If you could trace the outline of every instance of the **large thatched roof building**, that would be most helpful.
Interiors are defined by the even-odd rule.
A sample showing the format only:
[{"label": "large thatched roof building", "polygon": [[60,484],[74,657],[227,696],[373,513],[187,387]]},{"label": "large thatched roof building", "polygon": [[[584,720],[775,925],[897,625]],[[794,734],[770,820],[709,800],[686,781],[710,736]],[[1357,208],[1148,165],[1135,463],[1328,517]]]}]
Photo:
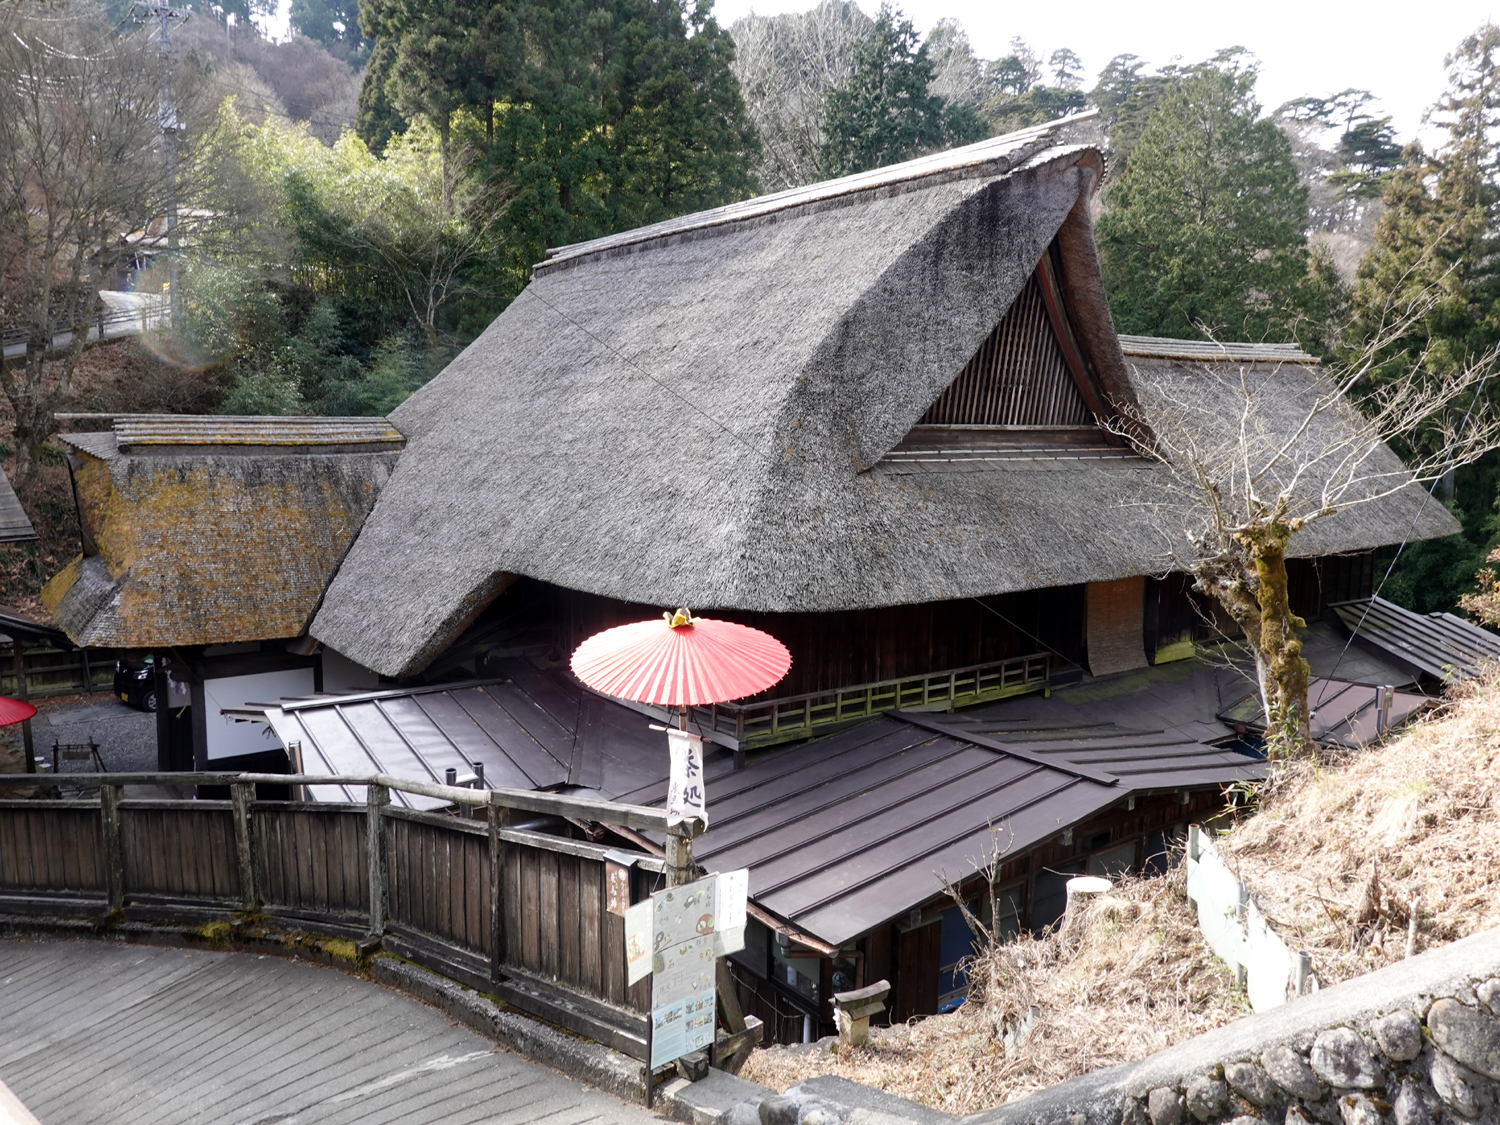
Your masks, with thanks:
[{"label": "large thatched roof building", "polygon": [[[1047,130],[1032,130],[888,169],[783,193],[553,252],[518,299],[442,374],[391,416],[409,443],[398,468],[329,590],[311,632],[332,648],[391,677],[417,675],[516,574],[619,601],[774,612],[861,610],[1121,579],[1161,572],[1181,520],[1156,508],[1155,467],[1095,424],[1118,407],[1137,414],[1141,382],[1194,378],[1190,355],[1126,358],[1110,325],[1087,210],[1103,171],[1096,149],[1054,146]],[[1293,545],[1298,554],[1365,550],[1402,537],[1421,498],[1412,494],[1331,522]],[[1306,388],[1318,377],[1303,355],[1251,352],[1290,386]],[[1416,518],[1416,535],[1446,534],[1452,524],[1433,504]]]}]

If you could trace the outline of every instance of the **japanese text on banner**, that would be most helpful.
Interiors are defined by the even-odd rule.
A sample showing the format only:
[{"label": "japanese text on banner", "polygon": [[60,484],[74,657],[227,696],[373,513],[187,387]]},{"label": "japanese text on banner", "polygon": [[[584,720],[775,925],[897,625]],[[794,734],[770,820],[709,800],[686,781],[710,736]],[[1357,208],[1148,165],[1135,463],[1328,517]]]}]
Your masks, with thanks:
[{"label": "japanese text on banner", "polygon": [[672,826],[696,819],[706,829],[708,825],[703,769],[703,739],[683,730],[669,729],[670,774],[667,804],[667,824]]}]

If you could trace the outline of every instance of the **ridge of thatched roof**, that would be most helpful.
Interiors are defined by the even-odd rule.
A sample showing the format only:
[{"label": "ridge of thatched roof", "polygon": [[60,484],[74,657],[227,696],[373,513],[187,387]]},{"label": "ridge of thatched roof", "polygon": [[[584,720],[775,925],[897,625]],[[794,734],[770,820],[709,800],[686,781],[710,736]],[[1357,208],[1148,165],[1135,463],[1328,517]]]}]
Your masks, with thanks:
[{"label": "ridge of thatched roof", "polygon": [[[1055,147],[1025,153],[1032,140],[986,142],[1000,158],[985,164],[969,149],[928,159],[923,176],[898,176],[887,190],[810,190],[805,201],[759,210],[746,203],[728,219],[697,216],[576,248],[567,268],[545,268],[471,346],[392,415],[409,442],[397,471],[330,587],[310,632],[334,649],[387,675],[410,676],[422,670],[516,574],[608,597],[652,604],[790,612],[863,609],[1159,573],[1181,537],[1181,518],[1160,511],[1160,472],[1151,460],[1107,450],[1079,456],[968,457],[952,472],[891,453],[971,360],[1052,248],[1072,334],[1105,399],[1134,408],[1138,363],[1128,367],[1109,317],[1093,245],[1088,206],[1104,165],[1092,147]],[[1400,498],[1293,544],[1301,554],[1360,549],[1401,538],[1413,514]]]},{"label": "ridge of thatched roof", "polygon": [[1297,343],[1246,343],[1190,340],[1126,335],[1122,334],[1118,337],[1123,354],[1132,357],[1186,360],[1201,362],[1272,362],[1317,364],[1317,359],[1307,353]]},{"label": "ridge of thatched roof", "polygon": [[784,215],[798,209],[862,200],[866,193],[915,190],[948,180],[1004,174],[1020,166],[1032,156],[1054,146],[1058,134],[1074,123],[1098,116],[1095,109],[997,137],[903,162],[762,196],[587,241],[547,250],[546,260],[535,267],[536,274],[586,257],[675,236]]},{"label": "ridge of thatched roof", "polygon": [[242,642],[302,635],[329,581],[396,464],[400,435],[383,419],[268,420],[251,418],[181,417],[169,422],[117,421],[109,432],[60,435],[74,451],[70,458],[85,550],[43,588],[42,601],[70,637],[80,645],[144,648]]}]

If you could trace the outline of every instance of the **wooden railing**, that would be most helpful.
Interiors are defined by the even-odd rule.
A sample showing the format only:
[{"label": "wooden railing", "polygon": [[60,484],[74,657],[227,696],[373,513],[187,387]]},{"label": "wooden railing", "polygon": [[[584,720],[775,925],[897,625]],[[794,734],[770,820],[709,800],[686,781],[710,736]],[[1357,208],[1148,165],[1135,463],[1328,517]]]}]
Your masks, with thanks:
[{"label": "wooden railing", "polygon": [[[623,919],[605,909],[605,847],[521,827],[525,813],[662,833],[666,815],[657,809],[538,792],[449,787],[379,775],[354,777],[171,773],[66,775],[70,785],[99,790],[98,800],[0,800],[0,912],[200,924],[219,918],[273,924],[380,943],[393,952],[575,1032],[644,1059],[648,985],[626,986]],[[339,784],[366,787],[366,805],[259,800],[256,784],[283,786]],[[124,797],[124,786],[229,786],[232,800],[143,800]],[[649,892],[665,869],[663,859],[641,853],[630,868],[633,900]],[[429,796],[470,812],[468,816],[415,811],[391,804],[392,791]],[[0,775],[0,788],[38,784],[36,775]]]},{"label": "wooden railing", "polygon": [[1050,673],[1050,653],[1034,653],[1025,656],[909,677],[746,704],[720,704],[690,709],[690,729],[719,736],[740,750],[808,737],[818,730],[893,710],[948,710],[1035,690],[1043,687]]}]

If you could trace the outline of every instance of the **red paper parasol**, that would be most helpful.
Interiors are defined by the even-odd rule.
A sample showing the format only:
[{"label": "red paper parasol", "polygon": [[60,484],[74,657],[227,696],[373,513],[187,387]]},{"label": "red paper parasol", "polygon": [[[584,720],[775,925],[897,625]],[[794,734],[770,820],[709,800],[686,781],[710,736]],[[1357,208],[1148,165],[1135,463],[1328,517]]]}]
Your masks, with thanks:
[{"label": "red paper parasol", "polygon": [[663,614],[662,619],[629,624],[603,631],[585,640],[574,652],[571,663],[575,675],[588,686],[607,695],[651,704],[680,707],[724,702],[756,694],[780,680],[790,668],[791,654],[777,639],[757,629],[727,621],[694,617],[682,608],[675,615]]},{"label": "red paper parasol", "polygon": [[38,713],[36,707],[27,702],[0,696],[0,727],[12,725],[34,717]]}]

